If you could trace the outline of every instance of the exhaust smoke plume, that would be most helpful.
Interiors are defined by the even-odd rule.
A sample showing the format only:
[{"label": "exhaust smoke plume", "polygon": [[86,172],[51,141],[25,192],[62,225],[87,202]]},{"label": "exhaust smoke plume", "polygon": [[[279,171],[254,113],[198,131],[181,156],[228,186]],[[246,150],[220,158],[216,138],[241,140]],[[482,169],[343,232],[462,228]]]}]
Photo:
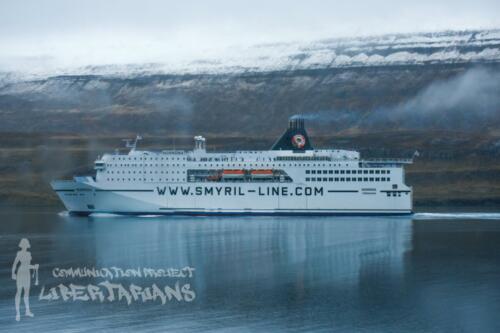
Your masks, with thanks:
[{"label": "exhaust smoke plume", "polygon": [[473,68],[464,73],[449,79],[435,82],[423,89],[408,101],[398,105],[383,107],[372,110],[323,110],[316,112],[292,116],[292,118],[298,116],[315,123],[319,126],[341,129],[357,128],[362,129],[389,129],[393,126],[404,129],[431,129],[468,130],[488,128],[500,122],[500,72],[488,70],[484,68]]}]

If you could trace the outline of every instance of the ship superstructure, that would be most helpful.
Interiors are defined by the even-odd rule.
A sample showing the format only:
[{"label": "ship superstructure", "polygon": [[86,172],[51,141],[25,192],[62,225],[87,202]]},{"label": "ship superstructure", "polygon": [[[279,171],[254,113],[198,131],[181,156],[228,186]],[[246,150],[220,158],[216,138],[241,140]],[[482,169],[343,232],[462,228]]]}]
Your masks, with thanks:
[{"label": "ship superstructure", "polygon": [[77,214],[106,213],[131,214],[192,214],[199,215],[222,214],[276,214],[280,215],[295,214],[327,215],[338,214],[412,214],[412,189],[404,183],[404,165],[412,163],[412,159],[361,159],[359,152],[339,149],[314,149],[306,132],[303,119],[294,118],[289,121],[289,127],[268,151],[238,151],[227,153],[206,151],[206,138],[195,136],[195,148],[191,151],[167,150],[154,152],[136,149],[138,138],[133,142],[127,142],[128,153],[105,154],[95,161],[95,176],[75,177],[70,181],[57,180],[50,183],[69,212]]}]

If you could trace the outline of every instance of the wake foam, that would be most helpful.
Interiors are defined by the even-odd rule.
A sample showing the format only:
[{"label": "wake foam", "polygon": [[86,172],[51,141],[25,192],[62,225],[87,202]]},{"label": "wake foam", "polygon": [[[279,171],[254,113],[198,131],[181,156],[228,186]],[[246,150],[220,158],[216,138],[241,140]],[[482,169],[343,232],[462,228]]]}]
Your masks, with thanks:
[{"label": "wake foam", "polygon": [[483,213],[477,212],[473,213],[469,213],[463,212],[465,213],[415,213],[413,216],[414,219],[421,220],[444,219],[475,219],[496,220],[500,220],[500,213]]},{"label": "wake foam", "polygon": [[123,215],[110,213],[92,213],[88,216],[95,218],[104,218],[119,217],[123,217]]}]

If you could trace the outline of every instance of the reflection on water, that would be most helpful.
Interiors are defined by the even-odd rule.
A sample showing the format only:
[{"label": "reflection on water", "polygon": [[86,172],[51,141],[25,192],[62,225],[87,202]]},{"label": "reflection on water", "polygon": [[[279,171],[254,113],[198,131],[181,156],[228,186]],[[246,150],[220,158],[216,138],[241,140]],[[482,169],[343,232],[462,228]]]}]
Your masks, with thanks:
[{"label": "reflection on water", "polygon": [[[302,217],[136,217],[102,216],[86,218],[68,216],[51,212],[3,212],[1,230],[2,237],[0,300],[0,327],[9,329],[80,330],[90,329],[200,331],[227,329],[239,331],[313,331],[441,331],[458,330],[483,331],[494,330],[500,304],[500,255],[500,220],[472,221],[416,220],[398,217],[357,218],[325,217],[306,218]],[[33,263],[40,263],[40,285],[54,286],[60,283],[98,284],[103,279],[91,278],[83,280],[52,278],[51,273],[54,267],[79,267],[162,268],[191,266],[195,268],[194,278],[185,280],[197,294],[194,302],[152,302],[127,304],[123,302],[70,302],[37,300],[41,287],[33,287],[31,303],[35,318],[24,318],[16,324],[13,299],[15,284],[10,278],[10,269],[21,237],[28,237],[32,245]],[[123,278],[118,281],[124,284],[151,285],[150,281],[133,278]],[[177,279],[165,279],[166,283],[173,284]]]}]

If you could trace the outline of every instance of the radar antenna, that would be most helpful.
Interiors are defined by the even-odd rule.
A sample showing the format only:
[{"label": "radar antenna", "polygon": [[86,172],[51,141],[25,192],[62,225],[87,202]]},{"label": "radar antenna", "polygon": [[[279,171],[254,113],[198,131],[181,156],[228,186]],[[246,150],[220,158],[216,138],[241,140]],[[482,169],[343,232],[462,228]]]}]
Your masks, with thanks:
[{"label": "radar antenna", "polygon": [[137,146],[138,141],[142,140],[142,136],[138,135],[137,134],[135,139],[123,139],[122,141],[126,142],[125,143],[125,147],[131,149],[131,152],[135,150]]}]

